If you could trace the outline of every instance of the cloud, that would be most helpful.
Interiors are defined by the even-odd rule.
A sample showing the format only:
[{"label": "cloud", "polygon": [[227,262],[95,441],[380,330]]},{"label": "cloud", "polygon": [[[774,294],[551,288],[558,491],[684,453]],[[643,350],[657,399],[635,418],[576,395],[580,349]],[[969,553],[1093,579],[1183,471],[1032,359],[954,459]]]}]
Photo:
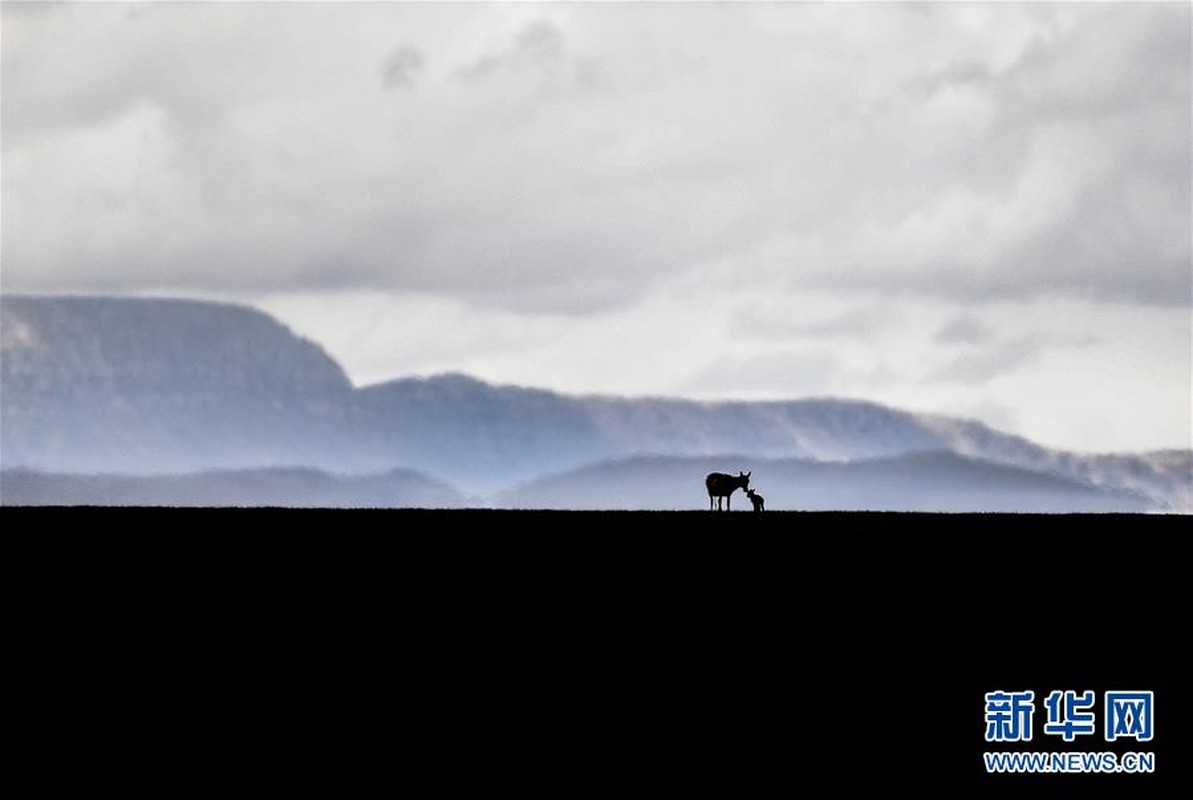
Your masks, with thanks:
[{"label": "cloud", "polygon": [[1042,342],[1030,337],[1021,337],[1001,344],[964,353],[955,357],[931,376],[930,381],[953,382],[971,384],[983,384],[998,376],[1013,372],[1040,358],[1044,348]]},{"label": "cloud", "polygon": [[989,342],[996,333],[971,314],[961,314],[953,317],[938,329],[934,337],[935,342],[942,344],[983,344]]},{"label": "cloud", "polygon": [[462,81],[469,83],[482,81],[503,71],[511,70],[534,69],[550,74],[560,68],[564,61],[565,39],[560,27],[548,19],[541,19],[527,25],[518,32],[510,46],[499,51],[483,55],[468,65],[457,70],[457,74]]},{"label": "cloud", "polygon": [[906,318],[898,309],[886,304],[854,305],[843,311],[826,315],[800,302],[781,307],[762,305],[736,311],[730,322],[730,332],[734,335],[767,339],[825,339],[844,338],[871,339],[889,327],[900,324]]},{"label": "cloud", "polygon": [[1037,321],[1024,321],[1013,327],[1013,336],[1007,336],[1007,319],[1000,320],[997,324],[984,322],[975,315],[966,313],[954,316],[938,328],[932,338],[933,344],[939,346],[937,353],[949,354],[947,363],[929,374],[928,381],[957,382],[981,385],[996,377],[1016,371],[1050,357],[1072,362],[1072,351],[1095,348],[1103,343],[1103,337],[1090,331],[1088,320],[1082,320],[1071,329],[1065,326],[1063,318]]},{"label": "cloud", "polygon": [[[721,357],[692,377],[684,387],[685,393],[709,396],[710,391],[724,396],[730,393],[738,397],[754,397],[759,396],[782,397],[832,394],[833,383],[841,368],[840,362],[827,352],[781,351],[741,357]],[[733,387],[731,392],[726,392],[726,387]]]},{"label": "cloud", "polygon": [[[551,9],[517,4],[168,4],[131,17],[110,4],[71,4],[34,16],[3,8],[5,284],[15,290],[224,292],[316,290],[431,292],[524,313],[589,314],[623,308],[714,263],[793,302],[811,286],[867,306],[925,296],[968,306],[1041,295],[1171,307],[1189,302],[1189,14],[1187,5],[946,5],[921,14],[898,5],[569,5]],[[759,320],[750,335],[847,336],[887,324],[855,313],[840,319]],[[418,85],[396,104],[388,93]]]},{"label": "cloud", "polygon": [[413,88],[417,73],[423,68],[425,59],[421,51],[415,47],[404,45],[394,49],[387,58],[382,66],[381,73],[382,85],[388,89],[399,88]]}]

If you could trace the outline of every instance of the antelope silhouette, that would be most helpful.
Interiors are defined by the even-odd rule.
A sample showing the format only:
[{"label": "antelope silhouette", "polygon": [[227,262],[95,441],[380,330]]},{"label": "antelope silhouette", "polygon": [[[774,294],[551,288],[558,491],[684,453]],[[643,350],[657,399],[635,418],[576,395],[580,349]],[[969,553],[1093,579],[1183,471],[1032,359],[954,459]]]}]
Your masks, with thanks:
[{"label": "antelope silhouette", "polygon": [[741,472],[736,476],[713,472],[706,477],[706,486],[710,501],[710,511],[714,510],[714,497],[716,505],[716,510],[721,510],[721,499],[725,498],[725,511],[731,510],[730,502],[732,493],[738,488],[748,490],[751,472]]},{"label": "antelope silhouette", "polygon": [[751,489],[746,489],[746,494],[753,505],[753,510],[756,512],[760,512],[764,510],[764,497]]}]

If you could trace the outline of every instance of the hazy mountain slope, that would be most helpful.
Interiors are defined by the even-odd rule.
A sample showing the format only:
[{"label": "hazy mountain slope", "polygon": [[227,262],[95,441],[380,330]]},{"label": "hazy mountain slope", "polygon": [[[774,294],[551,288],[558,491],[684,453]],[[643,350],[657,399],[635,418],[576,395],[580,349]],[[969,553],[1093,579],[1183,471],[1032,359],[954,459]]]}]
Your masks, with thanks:
[{"label": "hazy mountain slope", "polygon": [[52,474],[23,470],[0,471],[0,502],[9,505],[242,506],[333,507],[415,507],[442,508],[474,505],[450,485],[413,471],[397,470],[385,474],[362,476],[336,476],[312,469],[272,469],[225,471],[162,476]]},{"label": "hazy mountain slope", "polygon": [[1022,438],[995,431],[979,423],[944,416],[920,415],[920,421],[939,435],[947,450],[996,462],[1050,473],[1113,490],[1144,494],[1154,499],[1161,509],[1187,512],[1193,511],[1193,450],[1172,450],[1133,454],[1080,454],[1048,449]]},{"label": "hazy mountain slope", "polygon": [[701,453],[747,452],[763,456],[803,456],[824,460],[847,460],[904,452],[940,449],[944,440],[913,415],[864,401],[830,399],[760,402],[707,402],[589,397],[579,400],[599,422],[605,437],[626,449],[636,448],[639,452],[678,452]]},{"label": "hazy mountain slope", "polygon": [[[751,487],[764,496],[768,510],[844,510],[1036,512],[1135,512],[1148,510],[1152,504],[1145,498],[1101,489],[1062,478],[940,452],[843,463],[830,463],[796,459],[763,460],[742,456],[686,458],[670,457],[641,457],[601,463],[539,480],[499,496],[496,504],[516,508],[603,509],[685,509],[709,507],[703,477],[712,471],[752,470]],[[752,505],[740,490],[731,498],[733,509],[748,510]]]},{"label": "hazy mountain slope", "polygon": [[316,345],[297,336],[265,314],[244,307],[214,303],[153,299],[0,297],[2,345],[0,372],[4,467],[31,466],[49,470],[147,472],[251,465],[332,463],[350,403],[351,386],[340,367]]},{"label": "hazy mountain slope", "polygon": [[448,375],[435,378],[401,380],[360,389],[355,398],[356,419],[362,431],[368,431],[373,447],[396,454],[473,492],[487,493],[506,488],[520,481],[601,458],[617,449],[610,447],[584,409],[572,398],[545,391],[513,387],[495,387],[462,375]]},{"label": "hazy mountain slope", "polygon": [[1115,454],[1085,456],[1066,454],[1060,454],[1061,463],[1055,469],[1060,474],[1075,475],[1096,485],[1134,492],[1154,498],[1162,502],[1161,509],[1170,511],[1193,512],[1193,450],[1167,450],[1135,455]]},{"label": "hazy mountain slope", "polygon": [[542,476],[628,455],[702,455],[731,452],[748,453],[754,458],[805,458],[824,461],[849,461],[946,450],[977,459],[1020,467],[1116,491],[1147,494],[1157,509],[1190,511],[1190,452],[1132,455],[1081,455],[1050,450],[1020,437],[1000,432],[976,421],[906,412],[863,401],[822,399],[763,402],[701,402],[677,399],[568,396],[517,387],[495,386],[461,375],[401,379],[359,390],[358,408],[368,420],[366,427],[389,452],[404,453],[408,461],[484,495]]},{"label": "hazy mountain slope", "polygon": [[[637,454],[698,455],[742,451],[758,457],[805,457],[824,460],[844,460],[947,449],[949,440],[918,416],[862,401],[821,399],[775,402],[702,402],[678,399],[569,396],[518,387],[494,386],[459,374],[426,378],[403,379],[360,389],[356,406],[370,431],[392,451],[404,453],[414,463],[472,490],[488,493],[543,475],[602,460]],[[998,436],[974,422],[975,428]]]}]

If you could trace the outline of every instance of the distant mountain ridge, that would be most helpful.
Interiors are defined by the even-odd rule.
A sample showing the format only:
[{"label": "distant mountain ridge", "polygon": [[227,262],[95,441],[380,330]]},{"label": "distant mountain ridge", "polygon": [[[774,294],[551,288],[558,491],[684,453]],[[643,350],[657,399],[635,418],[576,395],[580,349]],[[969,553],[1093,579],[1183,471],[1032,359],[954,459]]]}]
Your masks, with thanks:
[{"label": "distant mountain ridge", "polygon": [[[742,457],[640,457],[600,463],[539,480],[500,495],[497,504],[517,508],[588,509],[654,508],[664,510],[681,510],[709,502],[702,485],[691,477],[736,464],[749,464],[754,474],[753,488],[765,498],[766,508],[773,511],[790,510],[908,511],[1056,513],[1147,511],[1151,500],[1132,493],[1100,489],[1089,484],[1017,467],[968,458],[945,450],[847,462],[826,462],[803,459],[762,459]],[[731,506],[750,510],[750,501],[740,490],[730,497]]]},{"label": "distant mountain ridge", "polygon": [[220,507],[393,507],[457,508],[471,506],[470,500],[448,484],[410,470],[399,469],[383,474],[360,476],[342,476],[308,468],[267,468],[153,476],[50,474],[24,469],[0,470],[0,493],[6,505],[90,505]]},{"label": "distant mountain ridge", "polygon": [[299,466],[332,473],[364,475],[405,468],[448,481],[465,493],[490,497],[592,465],[640,456],[707,457],[740,452],[752,459],[852,462],[945,452],[976,461],[1013,467],[1098,490],[1133,508],[1141,495],[1156,510],[1189,510],[1193,463],[1189,451],[1093,456],[1051,450],[970,420],[906,412],[863,401],[831,399],[749,402],[564,395],[545,390],[493,385],[462,375],[402,379],[355,389],[337,363],[320,348],[258,310],[230,304],[137,298],[4,296],[0,297],[0,466],[54,473],[111,473],[151,475]]},{"label": "distant mountain ridge", "polygon": [[[639,455],[703,456],[744,452],[755,458],[797,458],[842,462],[946,451],[975,459],[1037,471],[1111,490],[1148,496],[1163,510],[1189,510],[1193,455],[1186,450],[1124,455],[1082,455],[1048,449],[1020,437],[1002,433],[976,421],[902,411],[866,401],[830,399],[701,402],[681,399],[562,395],[544,390],[490,385],[462,374],[401,379],[357,390],[374,429],[384,439],[413,447],[423,455],[422,467],[481,494],[490,494],[544,475],[560,473],[592,463]],[[481,442],[470,459],[455,458],[456,447]]]}]

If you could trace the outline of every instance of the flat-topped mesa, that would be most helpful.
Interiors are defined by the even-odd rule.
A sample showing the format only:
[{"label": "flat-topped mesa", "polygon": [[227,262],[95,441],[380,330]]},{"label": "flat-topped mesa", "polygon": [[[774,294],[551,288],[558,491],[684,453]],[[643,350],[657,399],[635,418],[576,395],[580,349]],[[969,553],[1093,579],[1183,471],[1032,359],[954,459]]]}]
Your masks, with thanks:
[{"label": "flat-topped mesa", "polygon": [[148,473],[297,464],[338,468],[336,447],[353,388],[342,368],[317,345],[296,335],[268,315],[248,307],[222,303],[148,298],[4,296],[0,300],[3,340],[1,403],[3,466],[67,471]]},{"label": "flat-topped mesa", "polygon": [[0,298],[0,320],[3,327],[3,379],[16,392],[35,390],[47,394],[81,385],[101,385],[125,393],[187,392],[204,395],[238,393],[278,397],[343,395],[353,387],[341,367],[315,343],[300,337],[267,314],[246,306],[200,301],[146,298],[4,296]]}]

